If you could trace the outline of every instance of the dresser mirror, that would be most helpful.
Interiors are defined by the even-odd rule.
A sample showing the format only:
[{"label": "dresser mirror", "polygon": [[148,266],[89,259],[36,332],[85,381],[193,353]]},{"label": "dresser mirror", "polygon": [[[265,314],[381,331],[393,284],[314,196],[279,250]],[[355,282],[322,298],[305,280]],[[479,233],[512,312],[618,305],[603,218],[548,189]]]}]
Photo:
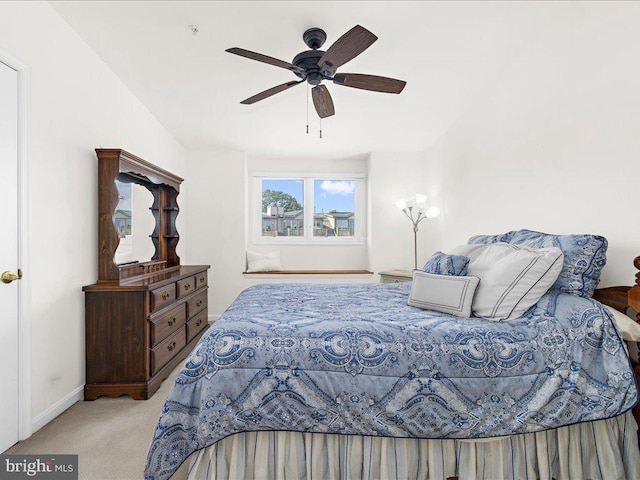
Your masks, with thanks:
[{"label": "dresser mirror", "polygon": [[99,244],[98,255],[99,283],[115,283],[160,271],[167,273],[180,268],[180,259],[176,252],[179,236],[175,223],[179,212],[177,199],[183,179],[134,155],[120,149],[96,149],[98,160],[98,230]]},{"label": "dresser mirror", "polygon": [[113,222],[119,235],[119,243],[114,256],[114,263],[121,265],[136,262],[145,262],[151,260],[155,252],[155,248],[151,239],[155,226],[155,220],[150,209],[154,202],[153,194],[144,186],[138,183],[126,174],[120,174],[116,184],[119,195],[119,201],[113,216]]}]

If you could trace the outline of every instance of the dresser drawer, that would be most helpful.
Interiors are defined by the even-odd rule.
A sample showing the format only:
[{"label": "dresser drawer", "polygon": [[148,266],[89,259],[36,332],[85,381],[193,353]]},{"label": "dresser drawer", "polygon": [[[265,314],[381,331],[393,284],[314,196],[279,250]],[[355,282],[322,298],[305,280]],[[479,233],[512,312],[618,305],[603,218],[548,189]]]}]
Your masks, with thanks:
[{"label": "dresser drawer", "polygon": [[184,325],[186,321],[186,303],[182,303],[177,307],[165,313],[153,315],[151,317],[151,345],[154,346]]},{"label": "dresser drawer", "polygon": [[195,275],[196,281],[196,289],[198,289],[207,286],[207,280],[208,282],[207,275],[207,271],[204,271],[199,273]]},{"label": "dresser drawer", "polygon": [[204,290],[191,298],[187,300],[188,309],[187,314],[189,318],[194,316],[194,315],[202,310],[207,308],[207,298],[208,290],[204,288]]},{"label": "dresser drawer", "polygon": [[151,311],[158,310],[164,306],[165,306],[176,300],[176,286],[174,282],[170,284],[162,287],[151,291]]},{"label": "dresser drawer", "polygon": [[194,316],[188,320],[187,325],[187,342],[189,342],[200,332],[208,326],[207,314],[207,310],[205,309]]},{"label": "dresser drawer", "polygon": [[177,354],[183,349],[186,344],[185,328],[184,324],[180,329],[151,350],[151,375],[155,374]]},{"label": "dresser drawer", "polygon": [[180,298],[195,291],[196,287],[196,280],[195,276],[192,276],[181,280],[177,282],[177,297]]}]

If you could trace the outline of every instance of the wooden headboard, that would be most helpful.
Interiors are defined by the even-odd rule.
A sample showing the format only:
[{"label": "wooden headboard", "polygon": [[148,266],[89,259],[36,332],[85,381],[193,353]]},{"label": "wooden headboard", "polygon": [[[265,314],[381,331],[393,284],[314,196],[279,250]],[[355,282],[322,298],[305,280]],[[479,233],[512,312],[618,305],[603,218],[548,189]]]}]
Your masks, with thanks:
[{"label": "wooden headboard", "polygon": [[[626,286],[619,286],[604,288],[600,288],[595,290],[593,297],[600,302],[626,314],[630,306],[636,314],[636,321],[640,322],[640,272],[637,271],[635,283],[632,287]],[[634,259],[634,266],[640,271],[640,255]]]},{"label": "wooden headboard", "polygon": [[[636,278],[635,285],[629,289],[628,294],[628,304],[636,313],[636,321],[640,322],[640,272],[636,272]],[[640,270],[640,255],[634,259],[634,265],[636,269]]]},{"label": "wooden headboard", "polygon": [[[608,306],[628,315],[629,306],[635,312],[636,322],[640,323],[640,272],[636,272],[636,276],[635,284],[631,287],[627,286],[619,286],[596,289],[594,293],[593,298]],[[639,356],[635,358],[631,358],[632,363],[638,369],[637,373],[640,375],[640,352]],[[634,259],[634,266],[640,271],[640,269],[640,255]],[[640,351],[640,341],[638,344],[639,353]]]},{"label": "wooden headboard", "polygon": [[[640,323],[640,272],[636,273],[635,284],[631,287],[625,286],[621,286],[598,289],[594,292],[594,298],[602,303],[626,314],[629,307],[635,312],[636,318],[636,322]],[[634,358],[630,355],[630,358],[636,378],[636,382],[640,387],[640,353]],[[640,424],[640,402],[633,409],[633,414],[639,426]],[[634,266],[640,271],[640,268],[640,255],[634,259]],[[640,428],[638,431],[639,444],[640,442]],[[637,351],[640,352],[640,343],[639,341]]]}]

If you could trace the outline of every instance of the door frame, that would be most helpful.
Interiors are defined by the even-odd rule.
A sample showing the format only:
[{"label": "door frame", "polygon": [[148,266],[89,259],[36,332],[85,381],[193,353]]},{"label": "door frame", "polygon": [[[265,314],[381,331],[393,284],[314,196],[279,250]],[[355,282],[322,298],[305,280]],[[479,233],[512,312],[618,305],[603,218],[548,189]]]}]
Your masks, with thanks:
[{"label": "door frame", "polygon": [[26,65],[4,51],[0,50],[0,61],[17,71],[18,75],[18,143],[17,147],[18,159],[18,267],[25,272],[24,277],[17,283],[18,299],[18,430],[19,440],[24,440],[32,434],[33,425],[31,415],[31,324],[29,310],[29,252],[27,240],[29,236],[28,213],[28,178],[27,129],[29,69]]}]

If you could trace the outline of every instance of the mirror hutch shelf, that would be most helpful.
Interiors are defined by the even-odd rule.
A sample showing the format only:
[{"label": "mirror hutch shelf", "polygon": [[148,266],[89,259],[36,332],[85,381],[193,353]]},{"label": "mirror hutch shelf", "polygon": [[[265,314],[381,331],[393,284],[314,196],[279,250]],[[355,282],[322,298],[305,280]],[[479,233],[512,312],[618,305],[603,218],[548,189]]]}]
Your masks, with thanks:
[{"label": "mirror hutch shelf", "polygon": [[[207,326],[208,265],[182,266],[176,250],[179,239],[176,222],[179,211],[177,199],[183,179],[121,149],[96,149],[98,160],[98,278],[95,284],[84,286],[85,300],[86,381],[84,391],[84,400],[93,400],[102,395],[112,396],[129,395],[135,399],[148,399],[159,387],[162,382],[193,348]],[[151,259],[134,259],[120,264],[116,263],[116,252],[124,234],[142,235],[135,231],[135,216],[145,212],[118,209],[122,197],[117,184],[135,183],[152,193],[154,203],[148,207],[156,222],[152,232],[146,232],[156,251]],[[123,216],[129,219],[126,231],[115,225]]]}]

